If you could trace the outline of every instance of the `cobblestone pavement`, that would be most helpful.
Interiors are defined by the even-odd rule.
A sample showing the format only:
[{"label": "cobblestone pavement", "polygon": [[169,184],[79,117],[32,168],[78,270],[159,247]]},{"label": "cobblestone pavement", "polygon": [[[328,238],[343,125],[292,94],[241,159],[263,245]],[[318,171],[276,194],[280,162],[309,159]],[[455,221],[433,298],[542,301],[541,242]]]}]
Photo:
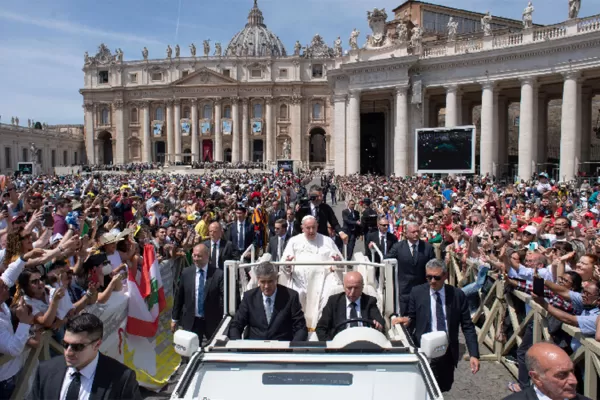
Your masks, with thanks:
[{"label": "cobblestone pavement", "polygon": [[[455,381],[452,390],[444,395],[444,400],[494,400],[501,399],[510,394],[507,388],[508,383],[515,380],[504,366],[497,362],[482,362],[480,371],[475,375],[471,374],[469,363],[461,360],[455,372]],[[143,398],[146,400],[156,400],[169,398],[171,393],[175,386],[175,383],[169,385],[159,393],[143,391]],[[345,206],[344,201],[339,201],[337,205],[332,206],[341,225],[343,224],[341,213]],[[361,251],[362,252],[364,248],[362,240],[358,240],[356,244],[355,252]],[[461,333],[461,350],[465,352],[464,339]],[[487,348],[484,347],[480,349],[482,354],[488,353]],[[177,382],[179,376],[179,372],[171,381]],[[331,206],[331,200],[328,195],[327,201]],[[315,180],[311,184],[320,184],[320,182]]]}]

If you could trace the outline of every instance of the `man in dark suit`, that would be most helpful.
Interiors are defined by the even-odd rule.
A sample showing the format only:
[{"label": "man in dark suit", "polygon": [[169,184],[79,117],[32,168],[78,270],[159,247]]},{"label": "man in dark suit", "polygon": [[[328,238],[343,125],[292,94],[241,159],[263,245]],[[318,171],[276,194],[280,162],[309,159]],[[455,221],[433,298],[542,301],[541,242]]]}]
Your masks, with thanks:
[{"label": "man in dark suit", "polygon": [[171,329],[174,333],[179,324],[185,330],[197,333],[201,343],[204,335],[208,340],[212,337],[223,316],[223,290],[223,269],[209,267],[209,250],[203,243],[194,247],[192,254],[193,266],[184,269],[180,281],[172,312]]},{"label": "man in dark suit", "polygon": [[475,327],[472,321],[466,296],[461,290],[444,283],[447,278],[447,268],[441,260],[433,259],[426,264],[426,278],[429,283],[414,287],[410,292],[407,316],[392,319],[392,324],[401,323],[408,327],[415,340],[415,344],[420,348],[422,335],[436,331],[443,331],[447,333],[449,345],[444,355],[431,361],[431,367],[434,375],[442,392],[450,391],[454,380],[454,370],[458,363],[460,355],[459,346],[459,327],[462,328],[470,358],[470,364],[473,375],[479,371],[479,353],[478,342]]},{"label": "man in dark suit", "polygon": [[286,209],[287,235],[288,237],[292,237],[299,233],[297,228],[296,230],[296,222],[294,210],[291,208]]},{"label": "man in dark suit", "polygon": [[252,226],[248,220],[247,222],[247,212],[246,208],[242,206],[238,206],[236,210],[236,221],[233,222],[229,228],[228,241],[232,243],[233,256],[235,260],[239,260],[244,251],[253,243],[254,237]]},{"label": "man in dark suit", "polygon": [[336,330],[337,326],[344,321],[355,318],[360,318],[372,321],[372,327],[383,332],[384,321],[375,298],[363,293],[364,281],[360,272],[353,271],[347,273],[344,278],[344,292],[330,296],[319,320],[316,329],[316,333],[320,341],[325,341],[332,340],[336,333],[348,327],[354,327],[364,325],[360,322],[354,322],[341,327]]},{"label": "man in dark suit", "polygon": [[[371,259],[373,244],[377,245],[384,257],[390,252],[394,244],[398,242],[396,236],[388,231],[389,225],[389,220],[382,216],[378,221],[378,230],[368,234],[366,239],[368,246],[366,250],[366,254],[369,259]],[[375,263],[380,263],[381,261],[379,254],[375,251]]]},{"label": "man in dark suit", "polygon": [[272,260],[276,262],[280,260],[284,250],[290,238],[287,234],[287,222],[283,219],[278,219],[274,224],[274,230],[275,234],[270,238],[268,248],[268,253],[270,253],[272,257]]},{"label": "man in dark suit", "polygon": [[54,399],[77,400],[81,399],[90,400],[142,400],[134,371],[117,361],[100,353],[99,349],[102,343],[103,331],[103,323],[98,317],[92,314],[85,313],[74,317],[67,322],[63,340],[64,356],[55,357],[40,364],[28,400],[37,400]]},{"label": "man in dark suit", "polygon": [[348,235],[344,233],[332,208],[323,202],[323,190],[318,186],[312,186],[310,192],[309,198],[310,200],[309,205],[305,208],[301,208],[298,204],[297,206],[295,218],[296,218],[296,225],[297,233],[300,233],[303,219],[306,215],[311,215],[317,219],[318,227],[318,233],[328,237],[327,223],[329,223],[344,242],[348,241]]},{"label": "man in dark suit", "polygon": [[536,400],[540,399],[561,400],[567,399],[590,400],[586,397],[576,393],[577,382],[572,361],[564,350],[554,344],[545,342],[541,342],[533,345],[527,352],[525,357],[528,371],[533,385],[521,391],[510,395],[504,398],[504,400]]},{"label": "man in dark suit", "polygon": [[344,232],[346,232],[348,236],[347,255],[349,261],[352,257],[357,237],[361,234],[361,228],[360,213],[355,210],[355,203],[353,199],[348,202],[348,209],[342,210],[343,228]]},{"label": "man in dark suit", "polygon": [[269,213],[268,218],[268,224],[270,233],[270,237],[274,236],[276,234],[275,231],[275,222],[280,219],[285,218],[285,211],[280,208],[280,206],[279,201],[276,200],[272,202],[272,211]]},{"label": "man in dark suit", "polygon": [[210,240],[204,241],[203,244],[210,250],[209,267],[224,269],[224,262],[230,260],[234,260],[232,243],[223,238],[223,232],[221,224],[218,222],[214,222],[209,225],[209,234]]},{"label": "man in dark suit", "polygon": [[233,340],[241,339],[243,330],[248,327],[247,339],[264,340],[295,341],[306,341],[308,334],[305,318],[297,292],[284,286],[277,284],[278,270],[275,266],[269,263],[264,263],[255,268],[259,287],[246,292],[233,320],[230,325],[229,338]]},{"label": "man in dark suit", "polygon": [[399,297],[401,315],[405,315],[408,308],[408,302],[411,289],[416,286],[426,283],[425,270],[425,266],[429,260],[435,258],[434,249],[430,244],[419,239],[419,226],[415,223],[410,222],[405,229],[407,239],[396,243],[384,258],[396,258],[398,267],[398,283],[397,294],[395,295]]}]

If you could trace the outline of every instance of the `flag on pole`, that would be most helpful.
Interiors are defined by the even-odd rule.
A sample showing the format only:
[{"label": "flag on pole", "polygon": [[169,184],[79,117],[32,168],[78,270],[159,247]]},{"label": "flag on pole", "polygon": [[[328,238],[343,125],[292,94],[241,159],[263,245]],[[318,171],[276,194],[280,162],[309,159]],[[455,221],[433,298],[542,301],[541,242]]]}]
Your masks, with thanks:
[{"label": "flag on pole", "polygon": [[129,300],[128,309],[127,332],[129,334],[146,337],[154,337],[157,331],[159,320],[159,315],[166,306],[165,294],[162,283],[158,262],[156,258],[154,245],[150,244],[146,244],[144,248],[143,265],[139,285],[136,279],[136,269],[129,269],[128,280]]}]

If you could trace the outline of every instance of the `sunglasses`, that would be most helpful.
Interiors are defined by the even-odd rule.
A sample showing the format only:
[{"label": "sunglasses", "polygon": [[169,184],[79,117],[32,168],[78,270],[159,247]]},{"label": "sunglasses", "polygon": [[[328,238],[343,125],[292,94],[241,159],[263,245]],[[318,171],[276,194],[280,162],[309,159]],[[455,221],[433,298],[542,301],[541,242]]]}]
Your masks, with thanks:
[{"label": "sunglasses", "polygon": [[438,281],[442,280],[442,276],[427,275],[426,278],[428,281],[432,281],[433,280]]},{"label": "sunglasses", "polygon": [[65,352],[69,347],[75,352],[80,352],[88,346],[96,342],[98,339],[95,340],[89,343],[69,343],[63,340],[62,343],[63,348],[64,346]]},{"label": "sunglasses", "polygon": [[380,224],[381,227],[389,227],[389,224]]}]

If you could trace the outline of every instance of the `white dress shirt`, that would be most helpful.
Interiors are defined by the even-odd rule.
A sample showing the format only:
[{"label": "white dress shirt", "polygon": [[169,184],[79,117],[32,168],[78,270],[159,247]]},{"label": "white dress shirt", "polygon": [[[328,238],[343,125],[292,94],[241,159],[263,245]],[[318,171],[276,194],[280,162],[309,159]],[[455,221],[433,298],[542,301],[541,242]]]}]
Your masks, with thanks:
[{"label": "white dress shirt", "polygon": [[278,236],[277,251],[277,258],[280,262],[281,261],[281,257],[283,253],[285,246],[285,240],[286,236],[285,234],[282,236]]},{"label": "white dress shirt", "polygon": [[[81,383],[78,400],[89,400],[96,371],[99,358],[98,353],[95,358],[85,367],[79,371],[81,375],[80,379]],[[73,378],[72,374],[78,370],[69,366],[65,375],[60,394],[60,400],[65,400],[67,395],[68,390]]]},{"label": "white dress shirt", "polygon": [[385,254],[386,256],[387,244],[387,239],[386,234],[381,234],[380,232],[380,241],[382,245],[382,249],[381,250],[384,256]]},{"label": "white dress shirt", "polygon": [[204,271],[203,275],[204,279],[204,289],[206,292],[206,287],[207,271],[208,267],[207,265],[203,266],[205,267],[199,268],[196,267],[195,282],[195,290],[194,294],[195,308],[195,317],[204,317],[204,315],[201,316],[199,313],[198,306],[198,301],[197,297],[198,291],[198,287],[200,276],[200,270]]},{"label": "white dress shirt", "polygon": [[[537,387],[538,386],[533,385],[535,393],[538,399],[539,400],[552,400],[552,399],[541,392]],[[566,398],[565,400],[567,400]]]},{"label": "white dress shirt", "polygon": [[[346,318],[349,319],[351,318],[351,303],[352,303],[348,298],[347,296],[345,297],[346,301]],[[356,304],[356,308],[357,318],[362,318],[361,312],[360,297],[354,302]],[[363,326],[362,322],[358,322],[358,326]]]},{"label": "white dress shirt", "polygon": [[[430,288],[431,306],[431,332],[434,332],[438,330],[437,327],[436,309],[437,305],[435,291]],[[439,292],[442,304],[443,313],[446,324],[446,331],[448,331],[448,325],[446,309],[445,300],[445,287],[441,287],[443,288],[438,291]]]}]

